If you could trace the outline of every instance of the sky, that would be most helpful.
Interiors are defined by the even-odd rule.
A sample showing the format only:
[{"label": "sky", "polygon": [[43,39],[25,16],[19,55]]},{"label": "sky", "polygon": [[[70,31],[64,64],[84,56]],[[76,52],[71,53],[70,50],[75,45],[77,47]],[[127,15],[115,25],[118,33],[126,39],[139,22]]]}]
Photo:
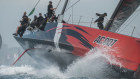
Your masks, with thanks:
[{"label": "sky", "polygon": [[[28,14],[33,8],[38,1],[39,0],[0,0],[0,33],[3,39],[2,39],[4,44],[6,44],[10,47],[15,47],[19,46],[19,45],[13,37],[12,34],[15,33],[16,29],[17,25],[18,27],[20,23],[19,21],[20,21],[24,11],[28,12],[26,13]],[[79,20],[80,16],[82,16],[81,21],[82,22],[89,22],[85,24],[80,23],[80,25],[82,25],[89,26],[92,19],[93,17],[93,21],[97,18],[95,14],[96,13],[102,13],[106,12],[108,15],[106,20],[105,18],[105,24],[107,21],[107,19],[109,19],[113,12],[119,1],[120,0],[80,0],[77,4],[65,12],[65,16],[64,17],[65,21],[68,21],[69,16],[71,15],[73,15],[73,17],[71,16],[69,22],[71,23],[80,21]],[[47,11],[47,7],[49,0],[40,0],[39,4],[37,6],[35,11],[33,15],[29,17],[30,18],[32,19],[34,14],[38,16],[39,13],[45,14]],[[57,9],[56,8],[56,13],[57,15],[60,14],[65,0],[61,0],[61,2]],[[140,17],[140,15],[138,15],[134,21],[135,22],[135,26],[139,26],[139,22],[138,21]],[[51,0],[53,3],[54,8],[56,7],[59,1],[60,0]],[[68,7],[69,7],[77,1],[79,0],[70,0]],[[94,28],[97,28],[95,24],[92,24],[93,29]],[[74,23],[77,24],[79,23]],[[133,25],[133,22],[132,23]]]}]

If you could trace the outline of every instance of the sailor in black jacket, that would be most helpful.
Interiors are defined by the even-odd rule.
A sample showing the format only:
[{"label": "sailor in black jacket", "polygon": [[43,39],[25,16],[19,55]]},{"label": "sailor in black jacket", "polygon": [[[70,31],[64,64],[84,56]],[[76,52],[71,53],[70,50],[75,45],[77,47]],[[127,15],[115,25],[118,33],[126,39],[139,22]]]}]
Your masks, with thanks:
[{"label": "sailor in black jacket", "polygon": [[48,14],[47,12],[49,20],[53,15],[54,13],[54,10],[57,8],[53,8],[52,1],[49,1],[48,10]]},{"label": "sailor in black jacket", "polygon": [[100,17],[96,20],[95,20],[94,24],[95,23],[97,22],[99,29],[102,30],[104,29],[103,25],[104,17],[107,16],[107,13],[102,14],[96,13],[97,17],[98,16]]}]

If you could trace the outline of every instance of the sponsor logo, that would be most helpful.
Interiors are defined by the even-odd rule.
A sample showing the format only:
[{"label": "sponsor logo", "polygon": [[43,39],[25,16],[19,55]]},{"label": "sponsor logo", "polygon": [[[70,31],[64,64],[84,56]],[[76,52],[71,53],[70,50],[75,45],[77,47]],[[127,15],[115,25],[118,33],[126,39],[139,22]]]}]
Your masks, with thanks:
[{"label": "sponsor logo", "polygon": [[93,43],[101,44],[102,45],[112,47],[118,40],[113,38],[102,36],[98,36],[94,41]]}]

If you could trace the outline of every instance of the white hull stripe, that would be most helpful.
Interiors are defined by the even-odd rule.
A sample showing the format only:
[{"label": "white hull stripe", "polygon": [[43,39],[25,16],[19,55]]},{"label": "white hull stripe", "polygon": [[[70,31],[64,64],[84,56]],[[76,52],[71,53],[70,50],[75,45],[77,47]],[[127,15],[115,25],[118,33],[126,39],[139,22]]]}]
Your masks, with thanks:
[{"label": "white hull stripe", "polygon": [[58,23],[55,34],[54,39],[54,43],[57,50],[60,51],[59,44],[59,40],[61,35],[62,29],[59,29],[63,27],[63,23]]}]

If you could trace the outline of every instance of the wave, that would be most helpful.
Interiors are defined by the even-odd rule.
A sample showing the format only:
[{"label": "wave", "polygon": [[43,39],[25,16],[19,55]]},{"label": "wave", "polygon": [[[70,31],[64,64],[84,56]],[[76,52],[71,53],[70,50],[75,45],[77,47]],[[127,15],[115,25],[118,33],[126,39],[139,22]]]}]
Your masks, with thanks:
[{"label": "wave", "polygon": [[107,65],[105,60],[107,60],[113,63],[113,64],[115,63],[116,64],[120,64],[114,60],[110,59],[111,57],[102,53],[102,51],[97,51],[96,53],[92,53],[92,49],[85,57],[80,58],[75,61],[69,66],[68,67],[65,71],[61,71],[57,65],[52,64],[47,66],[47,64],[45,68],[37,68],[31,65],[26,65],[16,66],[10,67],[12,66],[1,65],[0,68],[0,77],[5,76],[12,76],[17,77],[19,75],[23,75],[22,77],[23,79],[23,76],[27,78],[32,77],[32,78],[36,78],[39,79],[37,78],[54,79],[78,79],[76,78],[81,79],[91,79],[95,78],[96,79],[96,78],[101,79],[110,77],[113,73],[114,76],[118,76],[118,73],[117,73],[108,67],[108,65]]}]

